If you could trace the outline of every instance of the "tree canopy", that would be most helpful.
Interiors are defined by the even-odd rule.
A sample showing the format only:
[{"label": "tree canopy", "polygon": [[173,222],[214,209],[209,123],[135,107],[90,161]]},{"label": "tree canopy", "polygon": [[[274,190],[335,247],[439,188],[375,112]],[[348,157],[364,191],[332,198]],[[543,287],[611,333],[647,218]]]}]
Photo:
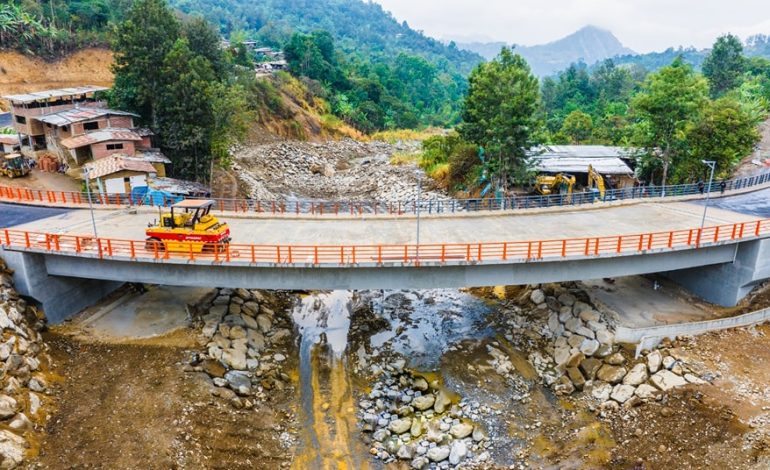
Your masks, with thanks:
[{"label": "tree canopy", "polygon": [[746,65],[746,59],[743,55],[743,46],[740,40],[735,36],[729,34],[718,38],[710,53],[706,58],[703,64],[703,74],[709,80],[711,96],[717,98],[722,96],[729,91],[734,89],[739,85],[745,71]]}]

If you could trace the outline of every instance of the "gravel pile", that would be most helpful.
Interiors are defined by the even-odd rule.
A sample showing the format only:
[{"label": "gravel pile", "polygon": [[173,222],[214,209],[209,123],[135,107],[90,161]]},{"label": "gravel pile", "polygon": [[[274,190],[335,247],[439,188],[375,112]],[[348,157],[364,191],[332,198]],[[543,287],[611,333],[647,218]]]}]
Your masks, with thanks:
[{"label": "gravel pile", "polygon": [[418,177],[423,176],[423,199],[448,199],[448,195],[432,187],[432,180],[424,176],[424,172],[413,164],[395,166],[390,164],[391,157],[396,153],[417,151],[419,147],[409,143],[394,145],[383,142],[360,142],[351,140],[316,143],[286,141],[247,148],[239,151],[234,158],[234,170],[252,199],[265,200],[301,199],[367,201],[403,201],[415,199],[418,191]]}]

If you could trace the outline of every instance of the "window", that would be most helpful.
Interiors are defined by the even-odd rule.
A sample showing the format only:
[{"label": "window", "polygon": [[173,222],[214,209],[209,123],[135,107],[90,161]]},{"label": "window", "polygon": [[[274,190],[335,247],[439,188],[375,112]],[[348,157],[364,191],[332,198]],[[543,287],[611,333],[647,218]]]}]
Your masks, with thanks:
[{"label": "window", "polygon": [[99,125],[98,121],[96,122],[88,122],[84,123],[84,129],[87,130],[97,130],[99,129]]},{"label": "window", "polygon": [[106,146],[107,150],[122,150],[124,147],[125,146],[121,143],[117,143],[113,144],[107,144]]},{"label": "window", "polygon": [[16,122],[20,124],[26,124],[26,117],[22,116],[16,116]]}]

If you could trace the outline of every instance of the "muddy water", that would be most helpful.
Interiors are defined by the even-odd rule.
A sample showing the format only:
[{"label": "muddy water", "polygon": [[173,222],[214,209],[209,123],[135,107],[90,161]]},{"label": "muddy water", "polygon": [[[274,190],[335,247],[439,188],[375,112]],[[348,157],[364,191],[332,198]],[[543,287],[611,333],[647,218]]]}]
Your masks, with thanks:
[{"label": "muddy water", "polygon": [[294,469],[352,469],[365,468],[367,464],[364,450],[360,448],[360,440],[356,434],[356,418],[352,384],[344,356],[352,311],[359,298],[357,294],[345,291],[336,291],[325,293],[315,293],[301,298],[293,311],[293,317],[301,335],[299,375],[302,412],[304,417],[303,440],[300,453],[294,461]]}]

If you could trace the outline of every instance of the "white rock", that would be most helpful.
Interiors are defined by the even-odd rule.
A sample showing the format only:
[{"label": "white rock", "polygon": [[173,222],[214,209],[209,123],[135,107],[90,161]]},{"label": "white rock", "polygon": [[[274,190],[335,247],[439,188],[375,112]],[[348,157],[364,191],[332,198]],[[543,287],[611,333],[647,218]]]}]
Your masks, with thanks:
[{"label": "white rock", "polygon": [[577,318],[572,317],[566,321],[565,324],[565,329],[574,333],[577,333],[577,329],[583,326],[581,320]]},{"label": "white rock", "polygon": [[568,345],[572,347],[573,348],[579,348],[587,338],[583,336],[575,334],[575,335],[570,336],[567,340]]},{"label": "white rock", "polygon": [[604,402],[608,400],[614,388],[609,384],[603,382],[594,386],[591,391],[592,396],[600,402]]},{"label": "white rock", "polygon": [[2,456],[2,464],[3,468],[14,468],[22,463],[27,445],[26,441],[21,437],[10,431],[6,430],[0,430],[0,456]]},{"label": "white rock", "polygon": [[623,384],[626,385],[637,386],[647,381],[648,377],[647,370],[647,366],[642,363],[635,365],[628,373],[623,380]]},{"label": "white rock", "polygon": [[669,356],[667,356],[663,358],[662,362],[662,366],[666,369],[670,369],[675,365],[676,361],[673,357]]},{"label": "white rock", "polygon": [[463,460],[464,460],[468,453],[468,449],[465,443],[461,440],[457,440],[452,443],[452,445],[449,456],[449,463],[452,465],[457,465]]},{"label": "white rock", "polygon": [[272,327],[272,321],[270,317],[264,314],[261,314],[257,316],[256,320],[262,333],[268,333]]},{"label": "white rock", "polygon": [[599,343],[603,345],[610,345],[610,346],[614,344],[615,338],[614,334],[607,330],[598,330],[596,333],[596,338]]},{"label": "white rock", "polygon": [[14,398],[6,395],[0,395],[0,419],[8,419],[16,414],[17,402]]},{"label": "white rock", "polygon": [[29,401],[30,405],[29,412],[31,416],[36,416],[42,404],[39,396],[33,392],[29,392]]},{"label": "white rock", "polygon": [[450,434],[456,439],[463,439],[471,435],[473,431],[473,426],[470,424],[461,422],[454,425],[450,428]]},{"label": "white rock", "polygon": [[397,435],[403,434],[410,431],[412,424],[412,420],[409,418],[405,418],[399,419],[393,421],[388,425],[388,429],[392,432]]},{"label": "white rock", "polygon": [[647,384],[642,384],[635,390],[635,395],[642,399],[649,399],[654,398],[658,391],[655,387]]},{"label": "white rock", "polygon": [[654,374],[658,372],[662,364],[662,356],[659,350],[655,350],[647,355],[647,364],[648,370],[650,374]]},{"label": "white rock", "polygon": [[612,399],[622,404],[629,400],[630,398],[634,396],[635,391],[635,387],[628,385],[620,384],[615,386],[610,396]]},{"label": "white rock", "polygon": [[595,332],[589,328],[582,326],[576,329],[575,333],[588,338],[590,339],[594,339],[595,337]]},{"label": "white rock", "polygon": [[438,446],[433,448],[429,449],[426,455],[431,461],[436,462],[440,462],[446,460],[449,456],[450,452],[450,448],[446,446]]},{"label": "white rock", "polygon": [[600,317],[601,318],[599,313],[593,310],[583,310],[579,315],[582,320],[586,322],[592,321],[596,322],[600,321]]},{"label": "white rock", "polygon": [[412,405],[416,409],[420,411],[424,411],[430,408],[434,405],[435,397],[431,394],[427,394],[429,395],[424,395],[417,397],[412,400]]},{"label": "white rock", "polygon": [[692,384],[700,385],[704,385],[708,383],[707,382],[696,376],[692,374],[685,374],[684,377],[686,381]]},{"label": "white rock", "polygon": [[600,344],[597,340],[593,339],[587,339],[582,342],[580,347],[580,351],[586,356],[591,356],[600,348]]},{"label": "white rock", "polygon": [[650,380],[657,388],[665,392],[675,388],[683,386],[687,384],[687,381],[683,378],[667,370],[662,370],[652,376]]}]

